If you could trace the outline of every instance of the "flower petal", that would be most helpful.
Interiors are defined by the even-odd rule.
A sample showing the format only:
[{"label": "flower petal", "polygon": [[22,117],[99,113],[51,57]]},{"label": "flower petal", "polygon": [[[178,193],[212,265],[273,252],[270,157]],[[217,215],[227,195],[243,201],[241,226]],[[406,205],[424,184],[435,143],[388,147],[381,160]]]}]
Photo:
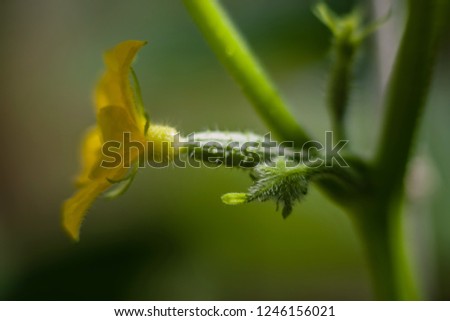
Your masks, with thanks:
[{"label": "flower petal", "polygon": [[135,123],[140,125],[142,121],[142,115],[138,114],[132,89],[130,83],[129,75],[131,65],[137,53],[146,43],[145,41],[139,41],[132,40],[123,42],[107,52],[104,57],[106,67],[106,71],[100,81],[96,89],[95,96],[95,103],[97,110],[101,109],[108,106],[116,106],[126,109],[131,118]]},{"label": "flower petal", "polygon": [[[106,178],[102,177],[95,180],[91,180],[77,191],[74,195],[63,203],[62,213],[63,217],[63,226],[70,236],[77,241],[79,240],[79,232],[81,224],[88,210],[96,198],[105,191],[112,185]],[[106,175],[114,179],[123,178],[129,169],[122,167],[117,168],[109,169],[105,170]]]},{"label": "flower petal", "polygon": [[63,227],[75,241],[79,241],[79,232],[81,224],[86,214],[88,209],[96,198],[112,184],[105,180],[98,180],[92,182],[79,190],[70,198],[64,202],[62,210],[63,220]]},{"label": "flower petal", "polygon": [[101,138],[101,134],[98,127],[92,127],[87,131],[82,143],[81,152],[81,160],[82,168],[81,172],[76,179],[76,185],[80,187],[90,182],[89,176],[91,171],[94,166],[98,164],[98,161],[101,156],[101,144],[102,146]]},{"label": "flower petal", "polygon": [[[98,125],[101,132],[103,143],[112,142],[117,142],[119,147],[113,150],[121,156],[121,162],[115,168],[107,168],[101,165],[103,161],[109,162],[103,151],[100,151],[100,157],[95,166],[92,167],[89,178],[94,180],[101,178],[115,180],[120,180],[126,172],[139,156],[144,156],[144,154],[140,155],[140,153],[145,153],[145,136],[138,129],[126,110],[117,106],[110,106],[102,108],[98,113],[97,118]],[[129,139],[134,143],[142,144],[142,149],[133,148],[129,148],[125,144],[124,138],[125,134],[129,134]]]},{"label": "flower petal", "polygon": [[[111,186],[111,181],[118,181],[126,175],[128,169],[123,162],[114,168],[105,168],[100,165],[105,158],[102,151],[105,142],[112,141],[118,141],[122,146],[117,150],[124,161],[124,143],[123,138],[125,133],[130,133],[130,140],[139,141],[145,143],[144,129],[147,125],[147,117],[137,108],[129,77],[131,65],[138,51],[147,42],[139,41],[126,41],[119,44],[105,54],[106,71],[97,86],[95,94],[95,103],[97,110],[97,123],[98,127],[90,130],[85,137],[82,148],[82,171],[77,180],[78,185],[82,187],[70,198],[64,202],[62,210],[63,218],[63,225],[65,229],[73,239],[78,240],[80,227],[88,209],[99,195]],[[141,154],[142,150],[130,152],[130,165],[135,162],[136,158]]]}]

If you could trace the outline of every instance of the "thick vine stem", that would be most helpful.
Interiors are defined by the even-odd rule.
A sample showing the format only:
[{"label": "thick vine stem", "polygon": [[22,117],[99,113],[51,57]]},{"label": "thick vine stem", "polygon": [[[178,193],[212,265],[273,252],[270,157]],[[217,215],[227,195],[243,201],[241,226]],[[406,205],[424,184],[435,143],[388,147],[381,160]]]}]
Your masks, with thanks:
[{"label": "thick vine stem", "polygon": [[247,96],[261,117],[272,131],[283,140],[294,140],[297,145],[301,146],[309,140],[307,133],[299,125],[290,112],[286,104],[281,98],[277,90],[262,67],[245,42],[237,31],[232,22],[216,0],[182,0],[209,44],[222,63],[228,70]]},{"label": "thick vine stem", "polygon": [[439,34],[436,23],[439,19],[439,11],[443,9],[439,7],[440,0],[423,1],[419,0],[408,0],[409,12],[406,27],[395,62],[394,68],[390,77],[385,105],[386,114],[381,138],[379,142],[376,162],[377,180],[382,187],[389,183],[390,188],[383,188],[388,196],[391,190],[396,191],[401,189],[408,159],[410,155],[415,135],[419,117],[425,105],[435,59],[437,55]]},{"label": "thick vine stem", "polygon": [[417,284],[414,271],[410,261],[405,242],[405,235],[402,211],[402,197],[397,198],[395,202],[388,204],[381,199],[375,192],[361,197],[353,206],[349,213],[359,234],[362,241],[374,292],[374,298],[378,300],[417,300],[421,298],[419,288]]},{"label": "thick vine stem", "polygon": [[436,23],[443,8],[438,7],[446,2],[439,0],[423,1],[419,0],[408,0],[409,11],[405,29],[389,83],[386,102],[386,113],[383,130],[370,179],[373,184],[373,190],[360,204],[360,208],[355,211],[354,217],[366,246],[372,273],[375,291],[378,299],[389,300],[397,300],[401,299],[414,300],[420,297],[407,254],[402,221],[403,181],[408,160],[411,152],[420,114],[425,104],[437,50],[439,27]]}]

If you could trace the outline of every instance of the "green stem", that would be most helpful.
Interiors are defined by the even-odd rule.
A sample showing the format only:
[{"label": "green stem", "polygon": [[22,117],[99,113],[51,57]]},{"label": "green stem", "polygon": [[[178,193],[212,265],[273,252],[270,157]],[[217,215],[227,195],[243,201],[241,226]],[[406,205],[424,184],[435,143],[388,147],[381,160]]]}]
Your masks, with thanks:
[{"label": "green stem", "polygon": [[334,46],[334,61],[328,84],[327,97],[327,102],[332,120],[332,127],[338,141],[339,140],[346,139],[345,126],[345,117],[349,96],[353,65],[356,46],[344,40],[336,39]]},{"label": "green stem", "polygon": [[436,23],[439,14],[438,5],[446,2],[439,0],[408,0],[409,11],[406,26],[399,49],[389,83],[386,101],[386,112],[383,129],[377,152],[374,169],[372,173],[373,192],[368,203],[358,211],[356,220],[361,230],[368,252],[377,298],[386,300],[407,299],[417,299],[419,295],[407,256],[402,223],[403,217],[400,204],[404,193],[403,184],[407,163],[411,153],[419,117],[425,105],[434,62],[437,54],[438,34],[438,28]]},{"label": "green stem", "polygon": [[402,184],[408,159],[410,155],[419,117],[425,105],[434,62],[437,54],[437,39],[436,22],[438,11],[437,5],[440,0],[409,0],[409,13],[405,30],[396,59],[394,67],[389,83],[385,108],[386,112],[382,134],[378,147],[376,166],[378,173],[377,177],[381,188],[385,188],[395,193],[386,192],[386,194],[394,194],[402,189]]},{"label": "green stem", "polygon": [[209,44],[219,59],[224,65],[240,86],[269,128],[280,138],[284,140],[294,140],[299,147],[309,140],[307,133],[300,127],[281,98],[273,84],[256,58],[252,53],[245,42],[242,38],[225,12],[216,0],[183,0],[188,10]]},{"label": "green stem", "polygon": [[355,212],[353,217],[357,227],[360,232],[362,241],[365,248],[369,267],[372,278],[375,298],[379,300],[418,300],[420,297],[411,266],[407,253],[404,235],[404,227],[400,201],[393,205],[381,202],[376,198],[371,198],[370,202],[361,202],[362,207]]},{"label": "green stem", "polygon": [[185,148],[180,151],[185,154],[207,163],[209,157],[214,161],[219,157],[230,167],[240,167],[240,162],[245,161],[250,168],[265,162],[274,162],[277,158],[282,157],[294,164],[299,164],[310,166],[312,171],[319,170],[324,176],[317,180],[325,185],[331,176],[339,186],[336,190],[341,201],[347,199],[344,195],[354,194],[358,191],[364,190],[364,180],[361,173],[367,170],[361,160],[350,155],[343,154],[342,157],[352,165],[348,167],[339,166],[339,163],[332,159],[333,155],[329,155],[317,152],[313,155],[306,156],[306,151],[285,146],[281,148],[279,145],[269,148],[265,147],[266,139],[262,136],[251,133],[232,132],[224,131],[207,131],[203,132],[197,132],[191,137],[186,137],[182,138]]}]

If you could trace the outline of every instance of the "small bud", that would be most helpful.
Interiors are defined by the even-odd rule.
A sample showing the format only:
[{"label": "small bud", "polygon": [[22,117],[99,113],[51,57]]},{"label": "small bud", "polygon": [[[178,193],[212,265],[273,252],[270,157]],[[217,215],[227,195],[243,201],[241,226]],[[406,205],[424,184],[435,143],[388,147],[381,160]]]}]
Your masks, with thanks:
[{"label": "small bud", "polygon": [[227,204],[228,205],[237,205],[242,204],[247,202],[248,198],[247,194],[245,193],[226,193],[228,194],[224,194],[221,198],[223,203]]}]

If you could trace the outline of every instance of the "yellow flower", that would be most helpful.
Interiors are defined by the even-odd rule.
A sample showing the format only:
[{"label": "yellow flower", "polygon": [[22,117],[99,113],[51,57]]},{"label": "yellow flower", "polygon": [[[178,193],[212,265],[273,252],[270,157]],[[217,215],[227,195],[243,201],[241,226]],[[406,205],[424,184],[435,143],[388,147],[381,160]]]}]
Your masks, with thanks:
[{"label": "yellow flower", "polygon": [[[106,70],[95,90],[95,102],[97,118],[97,126],[89,130],[84,139],[82,146],[82,170],[76,180],[78,189],[74,195],[63,203],[62,214],[63,227],[74,240],[78,240],[80,227],[87,211],[97,197],[110,187],[114,183],[125,179],[129,170],[122,162],[120,166],[113,168],[106,168],[101,166],[101,162],[106,159],[102,152],[102,147],[105,142],[112,141],[122,142],[124,133],[130,133],[132,140],[140,142],[147,148],[147,141],[154,142],[154,157],[158,158],[167,157],[171,158],[173,152],[163,151],[162,142],[171,142],[176,130],[170,127],[149,124],[140,99],[139,94],[135,95],[139,88],[133,89],[130,82],[131,65],[137,53],[147,42],[141,41],[125,41],[108,51],[104,57]],[[141,157],[138,150],[134,148],[130,150],[129,158],[133,164]],[[124,150],[122,144],[118,152],[124,160]]]}]

